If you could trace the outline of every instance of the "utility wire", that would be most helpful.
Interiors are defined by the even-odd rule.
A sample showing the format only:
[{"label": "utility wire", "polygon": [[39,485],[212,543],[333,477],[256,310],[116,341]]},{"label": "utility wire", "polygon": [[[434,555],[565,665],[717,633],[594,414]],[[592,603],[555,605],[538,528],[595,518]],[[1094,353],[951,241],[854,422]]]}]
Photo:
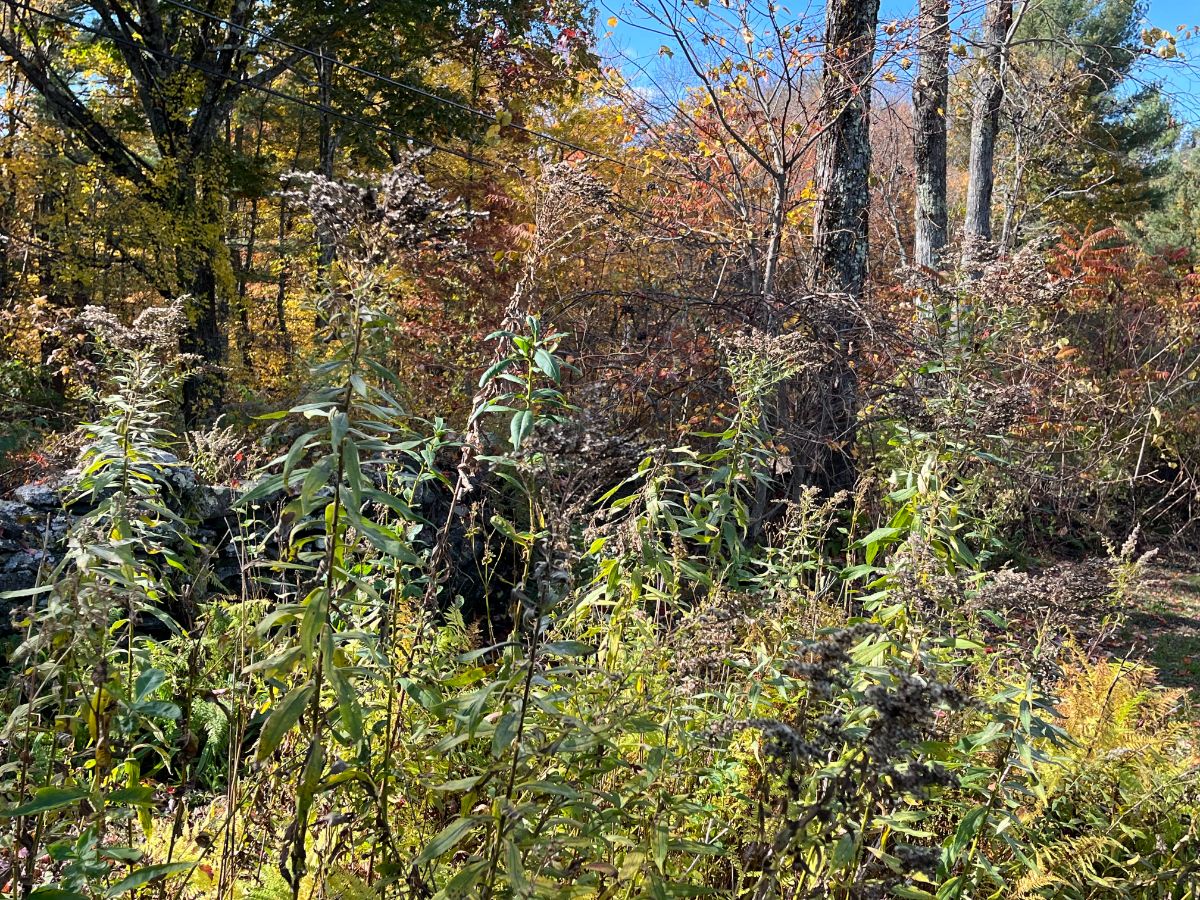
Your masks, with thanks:
[{"label": "utility wire", "polygon": [[154,49],[111,32],[76,20],[9,0],[10,6],[92,34],[126,47],[150,54],[163,60],[180,64],[214,78],[234,84],[245,90],[254,91],[356,124],[434,151],[448,154],[490,168],[496,168],[492,162],[472,154],[403,133],[396,129],[344,113],[328,105],[307,100],[239,77],[221,74],[198,62],[177,55]]},{"label": "utility wire", "polygon": [[170,5],[188,11],[266,41],[275,43],[295,53],[300,53],[377,81],[476,116],[496,125],[510,128],[571,150],[585,154],[624,167],[630,166],[626,162],[576,143],[530,127],[512,123],[506,125],[494,114],[423,88],[336,58],[323,52],[310,49],[246,25],[242,25],[196,6],[183,0],[161,0]]},{"label": "utility wire", "polygon": [[[215,72],[201,63],[149,47],[105,29],[98,28],[68,17],[37,9],[25,3],[8,0],[9,6],[70,26],[113,42],[196,70],[210,77],[236,84],[246,90],[254,91],[394,137],[436,152],[445,153],[492,170],[512,172],[511,168],[469,153],[427,140],[413,137],[390,127],[341,112],[329,105],[311,101],[244,79]],[[406,84],[315,52],[204,12],[179,0],[162,0],[167,3],[205,15],[266,39],[278,42],[281,46],[325,60],[399,86],[420,90]],[[522,132],[543,138],[547,141],[614,164],[622,168],[640,171],[640,167],[538,131],[521,126],[511,126]],[[498,123],[492,115],[430,92],[423,92],[432,99],[474,112]],[[671,176],[659,175],[656,180],[687,189],[692,186]],[[627,211],[652,216],[654,215],[622,205]],[[762,208],[752,204],[753,209],[762,212]]]},{"label": "utility wire", "polygon": [[[641,171],[641,167],[615,157],[543,131],[513,123],[505,124],[494,114],[401,80],[344,61],[323,52],[306,48],[249,26],[243,25],[198,7],[184,0],[160,0],[163,2],[263,40],[275,43],[287,50],[329,63],[368,78],[412,93],[432,101],[469,113],[501,127],[506,127],[559,146],[631,171]],[[676,178],[660,174],[655,179],[687,190],[695,186]],[[751,209],[766,214],[766,208],[751,204]],[[377,107],[381,104],[364,97],[362,101]]]}]

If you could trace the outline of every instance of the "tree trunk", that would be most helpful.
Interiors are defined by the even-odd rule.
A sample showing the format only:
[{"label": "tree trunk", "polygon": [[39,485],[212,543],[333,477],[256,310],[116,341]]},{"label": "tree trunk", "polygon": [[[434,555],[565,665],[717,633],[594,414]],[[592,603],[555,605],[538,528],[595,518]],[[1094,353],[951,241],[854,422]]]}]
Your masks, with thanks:
[{"label": "tree trunk", "polygon": [[818,287],[825,292],[845,295],[856,300],[862,296],[867,277],[869,185],[871,150],[869,137],[871,80],[879,0],[828,0],[821,105],[828,125],[817,147],[816,200],[814,231],[814,248]]},{"label": "tree trunk", "polygon": [[782,251],[787,209],[788,177],[782,166],[772,179],[772,202],[768,241],[763,268],[760,296],[760,315],[755,317],[766,330],[773,333],[777,332],[779,325],[774,295]]},{"label": "tree trunk", "polygon": [[879,0],[828,0],[821,105],[827,123],[817,148],[816,203],[813,239],[818,300],[832,306],[827,318],[832,362],[828,368],[828,391],[820,406],[817,439],[804,478],[830,492],[852,487],[856,473],[853,457],[858,409],[858,388],[854,362],[859,318],[855,310],[864,294],[868,275],[868,237],[869,179],[871,160],[870,133],[870,96]]},{"label": "tree trunk", "polygon": [[236,288],[228,246],[225,242],[224,202],[220,192],[206,177],[185,170],[180,175],[174,210],[182,210],[192,227],[187,244],[176,248],[179,284],[184,288],[187,324],[180,340],[181,352],[199,357],[200,370],[184,382],[182,416],[190,429],[201,425],[209,414],[221,404],[224,388],[224,374],[222,370],[227,354],[223,307],[227,307],[229,296]]},{"label": "tree trunk", "polygon": [[1013,0],[988,0],[984,26],[983,45],[977,77],[971,131],[966,218],[964,225],[964,251],[970,258],[981,246],[992,242],[992,203],[993,199],[995,146],[1003,97],[1003,61],[1013,14]]},{"label": "tree trunk", "polygon": [[[331,61],[325,56],[323,47],[317,60],[320,113],[318,150],[320,173],[327,179],[333,180],[334,170],[335,143],[330,112],[332,100],[332,82],[333,66]],[[336,247],[331,236],[322,230],[318,230],[318,271],[323,275],[332,265],[336,258]]]},{"label": "tree trunk", "polygon": [[916,182],[914,261],[917,266],[936,269],[948,238],[947,187],[947,111],[949,79],[948,58],[950,42],[948,20],[949,0],[920,0],[918,50],[918,70],[913,93],[914,115],[914,150]]},{"label": "tree trunk", "polygon": [[219,407],[223,391],[223,378],[218,366],[224,361],[226,348],[219,307],[219,289],[216,261],[207,255],[194,266],[190,287],[185,302],[188,324],[181,337],[180,348],[183,353],[197,355],[202,361],[203,370],[185,380],[183,394],[183,413],[185,424],[190,428],[199,427],[211,411]]}]

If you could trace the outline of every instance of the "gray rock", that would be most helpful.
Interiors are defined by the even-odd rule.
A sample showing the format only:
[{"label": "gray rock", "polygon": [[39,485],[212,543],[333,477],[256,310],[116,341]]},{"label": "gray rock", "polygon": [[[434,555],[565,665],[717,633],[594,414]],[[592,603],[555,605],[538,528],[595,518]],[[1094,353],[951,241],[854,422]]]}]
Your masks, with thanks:
[{"label": "gray rock", "polygon": [[163,474],[174,490],[181,494],[194,490],[199,484],[199,480],[194,470],[189,466],[181,462],[178,457],[167,451],[156,449],[148,452],[148,457],[163,468]]},{"label": "gray rock", "polygon": [[[37,574],[36,569],[15,571],[0,571],[0,593],[15,591],[27,590],[35,586]],[[28,603],[27,599],[10,600],[0,599],[0,634],[11,633],[10,615],[12,610],[16,608],[22,603]]]},{"label": "gray rock", "polygon": [[24,535],[27,525],[36,518],[34,511],[25,504],[10,500],[2,500],[0,504],[0,534],[7,538],[18,539]]},{"label": "gray rock", "polygon": [[60,496],[56,490],[51,485],[42,483],[30,483],[17,488],[13,495],[16,501],[29,507],[36,511],[48,511],[60,508],[62,504]]},{"label": "gray rock", "polygon": [[223,485],[212,486],[204,485],[198,485],[188,492],[188,498],[190,502],[193,515],[201,522],[217,519],[221,519],[228,515],[236,498],[234,488]]},{"label": "gray rock", "polygon": [[[28,483],[0,501],[0,593],[27,590],[35,585],[40,571],[47,572],[62,560],[72,527],[116,488],[111,485],[101,496],[85,495],[72,500],[80,473],[76,471],[49,478],[43,483]],[[193,537],[214,551],[208,562],[213,574],[230,590],[236,591],[241,577],[239,552],[235,536],[238,530],[234,505],[242,492],[228,485],[209,486],[201,483],[194,470],[169,452],[157,451],[141,465],[148,471],[151,464],[158,469],[152,474],[170,485],[162,501],[194,525]],[[0,597],[0,636],[11,633],[9,611],[29,602],[25,598],[8,602]],[[173,527],[163,521],[159,537],[181,550]]]},{"label": "gray rock", "polygon": [[3,564],[3,570],[7,572],[36,571],[44,560],[48,559],[50,555],[43,551],[27,549],[10,556]]}]

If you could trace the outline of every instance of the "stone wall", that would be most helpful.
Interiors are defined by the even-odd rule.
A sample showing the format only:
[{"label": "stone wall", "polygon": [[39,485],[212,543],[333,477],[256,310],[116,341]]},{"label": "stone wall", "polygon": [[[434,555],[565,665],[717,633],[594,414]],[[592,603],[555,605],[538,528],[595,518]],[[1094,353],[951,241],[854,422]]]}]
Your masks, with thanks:
[{"label": "stone wall", "polygon": [[[7,499],[0,500],[0,592],[20,591],[36,586],[40,576],[43,580],[62,559],[68,533],[75,522],[91,510],[91,505],[71,495],[78,473],[69,472],[18,487]],[[238,531],[238,518],[232,507],[237,498],[237,491],[229,486],[202,484],[191,468],[169,454],[163,452],[158,461],[163,465],[171,488],[167,500],[172,509],[193,525],[193,538],[203,545],[216,548],[212,566],[215,575],[229,587],[237,589],[239,568],[232,537]],[[11,627],[11,609],[25,602],[0,600],[0,632]]]}]

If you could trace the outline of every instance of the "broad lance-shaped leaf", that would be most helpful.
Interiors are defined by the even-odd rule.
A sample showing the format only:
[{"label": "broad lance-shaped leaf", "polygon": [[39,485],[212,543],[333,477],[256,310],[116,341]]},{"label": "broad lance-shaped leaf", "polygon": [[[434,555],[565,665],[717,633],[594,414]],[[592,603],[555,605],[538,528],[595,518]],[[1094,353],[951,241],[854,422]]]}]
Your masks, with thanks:
[{"label": "broad lance-shaped leaf", "polygon": [[331,434],[330,447],[339,448],[347,434],[349,427],[349,420],[345,413],[340,410],[336,410],[330,414],[330,426]]},{"label": "broad lance-shaped leaf", "polygon": [[262,761],[277,748],[284,737],[302,716],[315,688],[315,684],[309,681],[288,693],[271,713],[263,727],[260,737],[257,758]]},{"label": "broad lance-shaped leaf", "polygon": [[563,640],[545,643],[543,650],[547,655],[564,656],[588,656],[598,652],[594,646],[573,640]]},{"label": "broad lance-shaped leaf", "polygon": [[358,448],[354,441],[346,437],[342,442],[342,456],[347,483],[355,506],[361,508],[364,483],[364,478],[362,473]]},{"label": "broad lance-shaped leaf", "polygon": [[310,666],[317,650],[317,645],[328,615],[329,603],[328,593],[322,585],[314,589],[306,599],[304,614],[302,618],[298,636],[298,643],[303,650]]},{"label": "broad lance-shaped leaf", "polygon": [[500,360],[492,365],[481,377],[479,383],[479,387],[484,387],[497,376],[513,365],[515,359],[511,357]]},{"label": "broad lance-shaped leaf", "polygon": [[514,711],[509,711],[500,718],[493,733],[492,745],[491,750],[493,757],[500,758],[508,748],[515,738],[520,724],[520,715]]},{"label": "broad lance-shaped leaf", "polygon": [[295,440],[285,457],[282,472],[283,479],[286,484],[308,445],[316,436],[316,432],[311,431],[301,435]]},{"label": "broad lance-shaped leaf", "polygon": [[108,889],[103,896],[107,898],[115,897],[169,876],[189,871],[195,867],[196,862],[176,862],[148,866],[137,870]]},{"label": "broad lance-shaped leaf", "polygon": [[514,450],[519,450],[523,442],[533,430],[534,420],[532,410],[522,410],[514,414],[511,423],[511,442]]},{"label": "broad lance-shaped leaf", "polygon": [[536,365],[544,374],[556,383],[560,381],[561,375],[560,369],[557,361],[553,355],[544,348],[538,348],[535,352],[534,357]]},{"label": "broad lance-shaped leaf", "polygon": [[478,824],[476,818],[459,818],[448,825],[424,848],[415,861],[415,866],[421,866],[443,855],[452,849]]},{"label": "broad lance-shaped leaf", "polygon": [[0,818],[9,818],[36,814],[61,808],[72,804],[88,796],[90,792],[81,788],[44,787],[35,791],[32,799],[24,804],[0,812]]},{"label": "broad lance-shaped leaf", "polygon": [[363,716],[359,699],[349,679],[341,668],[337,666],[331,666],[329,670],[329,677],[337,697],[342,726],[353,741],[361,740],[363,733]]},{"label": "broad lance-shaped leaf", "polygon": [[140,702],[145,699],[166,681],[166,674],[161,669],[149,668],[139,673],[135,686],[135,702]]}]

